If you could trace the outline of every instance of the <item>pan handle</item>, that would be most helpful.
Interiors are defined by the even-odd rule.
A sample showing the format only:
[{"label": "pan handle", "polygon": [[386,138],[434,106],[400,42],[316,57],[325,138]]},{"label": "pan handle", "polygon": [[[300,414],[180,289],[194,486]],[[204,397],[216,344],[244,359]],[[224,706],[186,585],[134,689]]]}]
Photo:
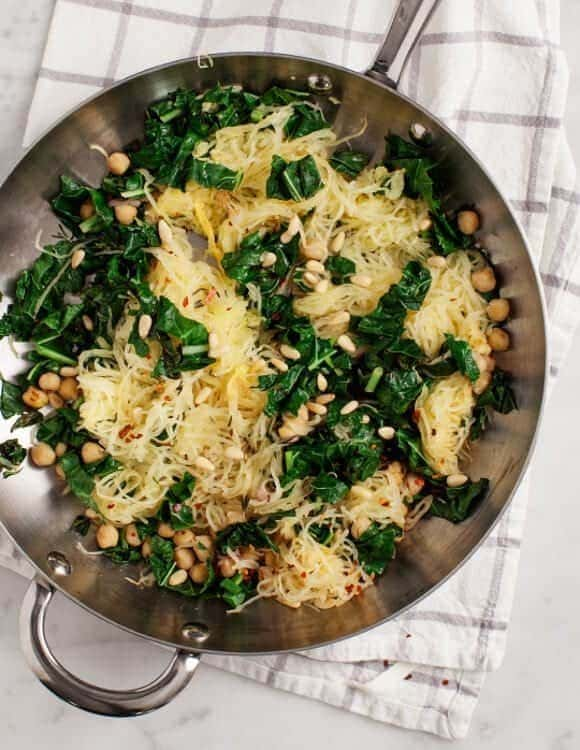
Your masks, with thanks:
[{"label": "pan handle", "polygon": [[410,54],[414,48],[433,13],[439,4],[441,0],[400,0],[393,14],[390,26],[386,34],[380,49],[372,65],[366,74],[382,83],[394,88],[398,86],[400,77]]},{"label": "pan handle", "polygon": [[167,704],[188,685],[199,662],[198,655],[177,649],[167,668],[155,680],[139,688],[127,690],[112,690],[92,685],[78,678],[62,666],[52,652],[47,642],[45,632],[45,619],[47,610],[55,591],[51,584],[37,576],[31,583],[23,600],[20,613],[20,634],[21,646],[30,667],[42,684],[63,700],[77,707],[90,712],[111,717],[125,717],[139,715],[153,711]]}]

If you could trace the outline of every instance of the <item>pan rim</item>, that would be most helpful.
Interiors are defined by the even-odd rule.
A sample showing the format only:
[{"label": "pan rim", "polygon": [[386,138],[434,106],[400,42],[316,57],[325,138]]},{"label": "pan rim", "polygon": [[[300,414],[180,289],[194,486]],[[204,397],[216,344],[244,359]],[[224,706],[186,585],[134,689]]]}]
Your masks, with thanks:
[{"label": "pan rim", "polygon": [[[473,547],[454,567],[435,584],[395,612],[370,625],[359,628],[347,634],[298,647],[303,651],[335,644],[352,637],[364,634],[381,625],[402,615],[433,593],[461,569],[482,546],[507,512],[526,474],[538,443],[538,438],[545,413],[549,355],[549,342],[547,334],[547,309],[543,287],[539,271],[534,262],[527,237],[509,202],[505,197],[486,167],[468,145],[439,118],[422,105],[390,86],[368,75],[331,62],[295,55],[279,53],[239,52],[228,52],[197,57],[197,66],[201,57],[214,59],[231,58],[254,58],[291,60],[332,69],[372,84],[410,105],[432,121],[456,142],[481,171],[492,186],[514,224],[526,253],[533,275],[541,313],[543,352],[543,361],[541,391],[534,428],[526,455],[513,485],[501,509]],[[36,574],[51,586],[90,614],[132,635],[155,643],[161,647],[191,652],[218,655],[263,655],[291,653],[297,651],[297,647],[265,650],[230,650],[188,646],[140,632],[97,611],[88,603],[82,601],[45,573],[12,536],[0,517],[0,524],[11,541],[33,568]],[[139,78],[188,63],[195,63],[196,58],[186,57],[151,67],[125,77],[100,90],[73,107],[45,129],[24,151],[1,183],[0,190],[39,144],[52,132],[86,106],[113,90]]]}]

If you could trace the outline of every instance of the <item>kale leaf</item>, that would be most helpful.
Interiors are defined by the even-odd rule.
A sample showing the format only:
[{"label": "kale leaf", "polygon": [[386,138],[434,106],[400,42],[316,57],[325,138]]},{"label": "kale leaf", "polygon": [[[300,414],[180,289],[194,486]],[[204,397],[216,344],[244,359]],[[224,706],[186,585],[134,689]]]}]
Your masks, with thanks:
[{"label": "kale leaf", "polygon": [[370,159],[365,153],[351,150],[341,150],[333,154],[329,160],[332,167],[338,172],[352,178],[356,177],[367,165]]},{"label": "kale leaf", "polygon": [[254,521],[247,521],[231,525],[219,532],[216,539],[216,544],[217,548],[220,552],[225,553],[229,550],[234,550],[242,546],[247,546],[252,545],[257,548],[268,548],[276,551],[276,546],[262,528]]},{"label": "kale leaf", "polygon": [[182,530],[191,528],[194,524],[194,517],[192,509],[187,503],[191,500],[192,495],[195,485],[195,477],[188,472],[186,472],[181,479],[175,482],[166,492],[162,503],[156,515],[157,518],[165,522],[170,523],[175,530]]},{"label": "kale leaf", "polygon": [[349,488],[347,484],[331,473],[321,473],[313,480],[311,489],[314,499],[327,503],[335,504],[343,499]]},{"label": "kale leaf", "polygon": [[457,365],[458,370],[463,374],[467,376],[472,383],[476,381],[480,375],[480,371],[468,342],[456,338],[450,334],[445,334],[445,340],[446,344],[453,359]]},{"label": "kale leaf", "polygon": [[394,524],[382,527],[375,521],[355,542],[360,564],[368,574],[382,574],[395,555],[395,542],[402,534],[402,529]]},{"label": "kale leaf", "polygon": [[2,379],[2,387],[0,395],[0,414],[6,419],[10,418],[25,411],[25,406],[22,400],[22,390],[18,385]]},{"label": "kale leaf", "polygon": [[296,161],[286,162],[281,156],[275,155],[272,158],[271,171],[266,184],[266,194],[268,198],[277,198],[281,200],[288,200],[301,201],[310,197],[320,190],[323,186],[317,166],[313,157],[308,155]]},{"label": "kale leaf", "polygon": [[188,179],[196,182],[206,188],[214,188],[232,191],[236,190],[239,186],[243,178],[243,171],[235,171],[218,163],[207,160],[193,158],[187,177]]},{"label": "kale leaf", "polygon": [[455,488],[445,488],[445,495],[435,497],[430,508],[431,515],[443,518],[454,523],[458,523],[464,520],[472,513],[476,506],[487,494],[489,487],[489,479],[483,478],[475,482],[469,481],[461,487]]},{"label": "kale leaf", "polygon": [[0,443],[0,471],[3,478],[7,478],[17,473],[20,469],[22,463],[26,456],[26,451],[15,438]]}]

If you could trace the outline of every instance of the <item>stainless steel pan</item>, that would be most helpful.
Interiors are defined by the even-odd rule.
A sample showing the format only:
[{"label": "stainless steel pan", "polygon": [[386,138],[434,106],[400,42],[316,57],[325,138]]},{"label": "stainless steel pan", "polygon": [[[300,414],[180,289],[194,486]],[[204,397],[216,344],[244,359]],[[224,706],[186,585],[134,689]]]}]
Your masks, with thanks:
[{"label": "stainless steel pan", "polygon": [[[141,136],[143,111],[150,102],[179,87],[206,88],[220,83],[241,83],[258,92],[275,82],[292,87],[310,87],[338,129],[349,132],[366,116],[369,127],[357,145],[380,156],[387,130],[406,135],[412,122],[421,124],[432,135],[436,154],[448,172],[448,207],[475,202],[484,220],[479,240],[490,252],[513,308],[513,350],[502,356],[502,365],[514,374],[520,411],[495,420],[494,426],[474,451],[472,473],[491,478],[491,494],[468,521],[456,526],[437,519],[424,520],[400,545],[397,559],[375,587],[339,609],[319,613],[305,607],[296,611],[263,600],[237,616],[228,616],[218,601],[193,602],[157,589],[139,590],[127,583],[119,568],[103,557],[86,557],[77,547],[69,528],[78,508],[73,498],[62,498],[47,475],[29,468],[0,486],[0,522],[38,571],[24,601],[21,618],[23,647],[32,669],[49,688],[66,700],[88,710],[109,715],[132,715],[160,707],[188,683],[200,651],[250,653],[305,649],[362,632],[405,610],[439,585],[474,552],[506,508],[528,461],[539,419],[543,395],[546,357],[543,303],[538,280],[521,231],[505,199],[478,160],[454,134],[423,108],[396,92],[393,70],[400,65],[404,39],[409,50],[409,29],[419,10],[425,19],[436,3],[413,0],[401,3],[374,67],[365,76],[318,61],[286,56],[241,54],[219,55],[204,64],[188,60],[156,68],[126,80],[89,101],[58,123],[31,148],[0,189],[0,246],[2,288],[10,291],[10,282],[36,255],[34,240],[39,228],[48,236],[57,228],[47,201],[56,191],[58,174],[68,171],[89,182],[99,182],[103,161],[86,148],[95,141],[112,150]],[[44,637],[44,615],[56,588],[96,615],[134,633],[177,650],[166,672],[151,685],[129,692],[110,691],[83,683],[56,662]]]}]

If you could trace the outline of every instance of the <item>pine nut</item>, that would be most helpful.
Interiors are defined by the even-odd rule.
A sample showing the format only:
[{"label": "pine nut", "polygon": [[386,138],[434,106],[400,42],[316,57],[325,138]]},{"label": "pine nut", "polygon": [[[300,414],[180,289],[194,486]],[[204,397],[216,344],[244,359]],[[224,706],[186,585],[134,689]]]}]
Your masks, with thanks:
[{"label": "pine nut", "polygon": [[240,461],[244,459],[244,453],[239,447],[235,446],[231,446],[226,448],[224,452],[225,456],[230,459],[235,460],[240,460]]},{"label": "pine nut", "polygon": [[364,500],[371,500],[373,496],[372,491],[362,485],[358,485],[354,484],[350,490],[350,494],[359,499]]},{"label": "pine nut", "polygon": [[74,269],[78,268],[83,261],[86,255],[85,251],[82,249],[77,249],[72,253],[71,260],[71,268]]},{"label": "pine nut", "polygon": [[325,247],[322,243],[318,242],[314,242],[308,245],[304,245],[302,248],[302,255],[308,259],[312,259],[320,261],[324,261],[327,257],[328,253]]},{"label": "pine nut", "polygon": [[435,268],[441,269],[447,267],[447,261],[445,257],[440,255],[435,255],[427,258],[427,263],[430,267]]},{"label": "pine nut", "polygon": [[288,365],[282,360],[278,358],[272,358],[269,363],[273,366],[278,370],[283,373],[288,371]]},{"label": "pine nut", "polygon": [[371,525],[371,520],[365,517],[361,517],[354,520],[351,526],[351,532],[352,536],[356,539],[360,538],[364,533]]},{"label": "pine nut", "polygon": [[82,321],[83,325],[88,332],[93,331],[94,327],[94,324],[91,318],[87,315],[83,315],[82,317]]},{"label": "pine nut", "polygon": [[74,367],[66,366],[64,366],[59,369],[60,376],[65,377],[74,377],[78,375],[78,368]]},{"label": "pine nut", "polygon": [[199,405],[203,403],[208,399],[211,394],[212,389],[206,386],[201,389],[197,395],[194,400],[195,405]]},{"label": "pine nut", "polygon": [[176,587],[181,585],[187,581],[188,575],[187,570],[179,569],[170,576],[168,580],[169,585]]},{"label": "pine nut", "polygon": [[310,432],[310,428],[305,421],[298,418],[292,418],[290,417],[285,419],[284,425],[293,431],[294,435],[305,436]]},{"label": "pine nut", "polygon": [[446,477],[446,483],[449,488],[457,488],[462,486],[468,481],[468,477],[463,474],[452,474]]},{"label": "pine nut", "polygon": [[318,260],[311,259],[306,262],[305,266],[308,271],[322,275],[324,274],[326,270],[324,265]]},{"label": "pine nut", "polygon": [[315,414],[322,416],[328,413],[327,407],[319,403],[315,402],[307,402],[306,406],[307,406],[308,410]]},{"label": "pine nut", "polygon": [[301,355],[299,351],[293,347],[285,344],[280,345],[280,352],[285,358],[296,361],[296,360],[300,359]]},{"label": "pine nut", "polygon": [[145,339],[148,335],[151,329],[153,321],[151,316],[147,314],[144,314],[140,316],[138,324],[138,334],[141,339]]},{"label": "pine nut", "polygon": [[305,422],[309,419],[308,409],[306,405],[302,404],[299,408],[297,415],[297,417],[301,420]]},{"label": "pine nut", "polygon": [[[58,479],[63,480],[63,482],[66,478],[65,472],[60,464],[56,464],[55,469],[55,473]],[[85,514],[86,516],[86,511]]]},{"label": "pine nut", "polygon": [[356,350],[356,346],[350,337],[346,334],[342,334],[342,335],[338,337],[337,342],[338,346],[348,353],[354,353]]},{"label": "pine nut", "polygon": [[354,274],[350,279],[351,283],[358,287],[365,288],[369,288],[372,284],[372,278],[365,274]]},{"label": "pine nut", "polygon": [[431,228],[432,224],[432,220],[429,218],[425,218],[420,222],[419,229],[422,232],[427,231]]},{"label": "pine nut", "polygon": [[141,541],[136,525],[132,523],[127,526],[124,531],[125,538],[129,546],[134,547],[141,547]]},{"label": "pine nut", "polygon": [[347,415],[356,411],[359,407],[359,402],[356,400],[352,400],[346,404],[341,408],[340,413],[342,415]]},{"label": "pine nut", "polygon": [[277,257],[275,253],[271,252],[264,252],[261,257],[261,264],[263,268],[268,268],[274,266],[277,260]]},{"label": "pine nut", "polygon": [[55,453],[58,458],[62,457],[66,452],[67,451],[67,447],[66,443],[62,442],[58,442],[55,448]]},{"label": "pine nut", "polygon": [[320,280],[319,276],[309,271],[308,271],[303,275],[302,279],[308,286],[312,288],[316,287]]},{"label": "pine nut", "polygon": [[384,440],[392,440],[395,436],[395,429],[390,426],[384,426],[378,429],[378,435]]},{"label": "pine nut", "polygon": [[293,429],[286,425],[282,425],[278,430],[279,437],[283,440],[289,440],[297,436]]},{"label": "pine nut", "polygon": [[331,249],[334,254],[339,253],[343,246],[345,241],[346,235],[344,231],[340,231],[333,239],[331,243]]},{"label": "pine nut", "polygon": [[320,395],[315,399],[317,403],[325,405],[335,400],[336,396],[334,393],[326,393]]},{"label": "pine nut", "polygon": [[365,414],[361,417],[361,422],[364,424],[368,424],[370,423],[370,419],[369,415]]},{"label": "pine nut", "polygon": [[288,244],[293,238],[300,230],[302,226],[302,223],[298,215],[295,214],[290,221],[287,228],[284,233],[280,237],[280,241],[284,244]]},{"label": "pine nut", "polygon": [[314,292],[318,294],[324,294],[328,291],[329,287],[329,281],[326,279],[322,279],[322,280],[318,282],[314,288]]},{"label": "pine nut", "polygon": [[215,470],[214,464],[208,459],[203,456],[197,456],[193,464],[198,468],[202,470],[210,472]]},{"label": "pine nut", "polygon": [[328,387],[328,382],[326,377],[321,373],[320,372],[317,376],[317,386],[320,391],[326,391]]}]

